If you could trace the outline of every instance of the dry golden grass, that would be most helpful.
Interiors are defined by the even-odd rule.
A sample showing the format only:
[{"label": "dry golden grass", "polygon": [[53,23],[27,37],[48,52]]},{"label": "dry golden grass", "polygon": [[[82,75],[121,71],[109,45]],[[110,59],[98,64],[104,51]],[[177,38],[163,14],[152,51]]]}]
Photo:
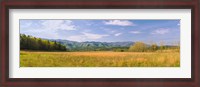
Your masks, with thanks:
[{"label": "dry golden grass", "polygon": [[20,66],[23,67],[179,67],[180,65],[180,53],[178,52],[35,52],[21,51],[20,54]]}]

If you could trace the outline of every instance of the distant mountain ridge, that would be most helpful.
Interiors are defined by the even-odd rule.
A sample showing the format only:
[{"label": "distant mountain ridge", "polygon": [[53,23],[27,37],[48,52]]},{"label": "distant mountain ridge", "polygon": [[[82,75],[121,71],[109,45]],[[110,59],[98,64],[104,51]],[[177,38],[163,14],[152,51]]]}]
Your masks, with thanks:
[{"label": "distant mountain ridge", "polygon": [[107,50],[115,48],[128,48],[135,43],[130,41],[120,42],[100,42],[90,41],[80,42],[67,40],[57,39],[47,39],[47,40],[59,42],[61,44],[66,46],[67,48],[67,49],[75,51],[80,50],[95,50],[99,51],[97,50],[103,50],[101,49]]}]

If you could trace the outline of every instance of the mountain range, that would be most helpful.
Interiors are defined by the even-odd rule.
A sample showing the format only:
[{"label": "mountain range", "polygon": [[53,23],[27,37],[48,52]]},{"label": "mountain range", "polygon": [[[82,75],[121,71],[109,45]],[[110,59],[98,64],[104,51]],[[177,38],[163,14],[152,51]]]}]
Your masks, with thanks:
[{"label": "mountain range", "polygon": [[72,51],[79,51],[84,50],[82,51],[87,50],[96,50],[94,51],[103,50],[112,50],[118,48],[123,48],[127,49],[128,48],[135,43],[130,41],[122,42],[100,42],[90,41],[80,42],[67,40],[57,39],[49,39],[47,40],[59,42],[61,44],[65,46],[66,46],[66,48]]}]

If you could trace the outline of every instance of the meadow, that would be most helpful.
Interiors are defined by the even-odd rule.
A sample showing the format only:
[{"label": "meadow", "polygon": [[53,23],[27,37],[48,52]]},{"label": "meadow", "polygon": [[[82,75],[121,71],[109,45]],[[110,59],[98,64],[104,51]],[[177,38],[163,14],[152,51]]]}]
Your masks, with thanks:
[{"label": "meadow", "polygon": [[107,51],[79,52],[43,52],[25,51],[20,51],[20,67],[180,67],[180,52],[173,51],[157,52],[115,52]]}]

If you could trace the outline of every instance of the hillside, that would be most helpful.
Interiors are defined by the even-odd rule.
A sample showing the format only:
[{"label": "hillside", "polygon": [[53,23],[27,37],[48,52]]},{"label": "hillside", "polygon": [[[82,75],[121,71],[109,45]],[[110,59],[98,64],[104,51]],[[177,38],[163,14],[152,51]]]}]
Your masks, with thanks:
[{"label": "hillside", "polygon": [[89,51],[87,50],[91,51],[89,50],[93,51],[108,50],[114,50],[118,48],[123,49],[128,49],[132,44],[133,46],[134,42],[126,41],[128,42],[97,42],[93,41],[79,42],[66,40],[56,39],[47,39],[51,41],[55,41],[61,44],[66,46],[68,50],[69,49],[71,51],[87,51],[85,50]]}]

